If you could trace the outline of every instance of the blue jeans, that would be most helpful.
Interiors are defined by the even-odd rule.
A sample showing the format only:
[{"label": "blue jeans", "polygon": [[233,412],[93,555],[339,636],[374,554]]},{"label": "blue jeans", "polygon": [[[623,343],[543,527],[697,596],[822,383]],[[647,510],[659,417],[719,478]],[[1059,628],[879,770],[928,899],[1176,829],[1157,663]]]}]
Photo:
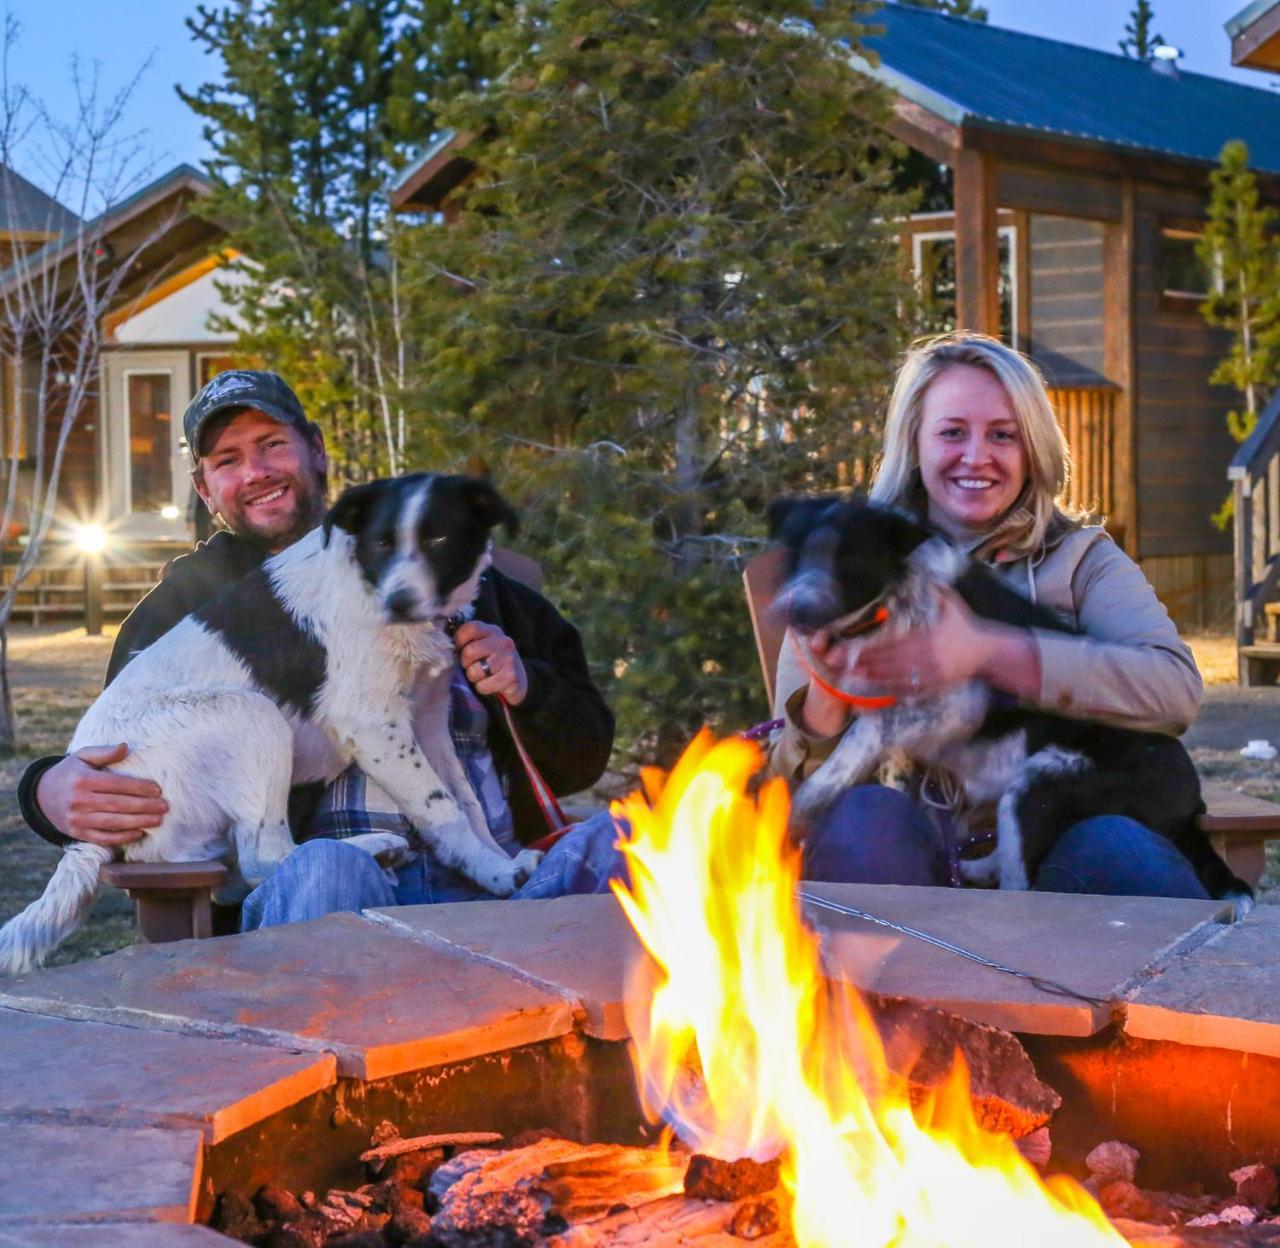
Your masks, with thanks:
[{"label": "blue jeans", "polygon": [[[338,912],[356,913],[368,908],[453,901],[493,899],[492,895],[425,853],[392,873],[382,868],[369,854],[341,840],[319,838],[302,843],[276,870],[243,901],[241,931],[307,920]],[[608,812],[601,812],[575,827],[549,850],[530,879],[513,896],[519,899],[534,899],[607,892],[610,878],[625,878],[625,858],[614,846],[620,832]]]},{"label": "blue jeans", "polygon": [[[945,852],[927,812],[904,793],[879,785],[864,785],[845,792],[811,833],[805,848],[805,877],[817,881],[927,885],[946,885],[949,881]],[[1100,814],[1068,828],[1041,863],[1031,888],[1051,892],[1154,896],[1205,899],[1208,895],[1189,862],[1170,842],[1131,818]]]}]

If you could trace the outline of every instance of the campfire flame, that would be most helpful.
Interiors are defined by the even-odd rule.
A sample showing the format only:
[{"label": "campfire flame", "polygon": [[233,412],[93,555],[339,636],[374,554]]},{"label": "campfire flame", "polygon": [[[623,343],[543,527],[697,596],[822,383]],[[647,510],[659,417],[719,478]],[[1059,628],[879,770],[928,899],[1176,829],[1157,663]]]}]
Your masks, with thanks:
[{"label": "campfire flame", "polygon": [[716,743],[704,731],[668,776],[647,771],[641,792],[615,807],[632,825],[623,847],[630,864],[631,885],[614,884],[615,895],[652,958],[627,996],[638,1084],[646,1113],[671,1125],[686,1145],[727,1160],[782,1156],[782,1179],[798,1248],[1018,1248],[1125,1244],[1086,1191],[1069,1179],[1041,1179],[1009,1139],[985,1132],[973,1118],[962,1061],[932,1103],[912,1109],[905,1080],[889,1072],[876,1027],[858,994],[823,977],[817,937],[803,922],[796,899],[801,860],[787,834],[788,796],[783,781],[768,781],[753,799],[747,786],[762,762],[756,746],[736,739]]}]

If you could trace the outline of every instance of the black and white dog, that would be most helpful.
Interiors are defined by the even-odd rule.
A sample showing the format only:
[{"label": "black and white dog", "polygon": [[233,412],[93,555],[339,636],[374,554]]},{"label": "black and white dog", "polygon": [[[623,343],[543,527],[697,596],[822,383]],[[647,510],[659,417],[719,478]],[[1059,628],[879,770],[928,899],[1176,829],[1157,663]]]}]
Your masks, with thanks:
[{"label": "black and white dog", "polygon": [[[119,771],[157,781],[170,806],[160,826],[122,851],[127,860],[145,862],[223,860],[239,872],[227,900],[237,900],[294,849],[286,810],[290,784],[335,777],[352,759],[396,803],[439,859],[497,896],[507,896],[531,874],[541,855],[528,849],[511,859],[494,840],[452,744],[448,722],[454,647],[445,625],[469,612],[490,557],[490,532],[499,523],[514,531],[517,517],[487,481],[458,476],[419,474],[357,486],[345,492],[317,528],[180,623],[130,661],[81,719],[69,747],[124,740],[131,748]],[[84,920],[111,850],[80,842],[66,850],[44,894],[0,930],[0,974],[14,974],[35,966]],[[388,863],[411,849],[403,836],[372,832],[348,841]],[[410,690],[417,708],[418,738],[411,721]]]},{"label": "black and white dog", "polygon": [[[851,785],[866,781],[880,764],[897,755],[945,770],[959,781],[971,802],[997,804],[997,847],[988,858],[959,864],[967,880],[1025,890],[1058,837],[1075,823],[1098,814],[1129,815],[1167,838],[1189,859],[1209,894],[1250,904],[1252,892],[1215,853],[1197,824],[1204,807],[1194,766],[1181,742],[1162,734],[1129,730],[1017,705],[994,696],[984,681],[972,681],[936,694],[900,698],[895,704],[859,714],[833,753],[797,790],[794,808],[798,823],[809,824]],[[1021,596],[987,569],[897,510],[855,501],[778,499],[770,508],[770,524],[790,549],[790,575],[777,600],[801,642],[823,628],[839,640],[840,687],[855,695],[876,692],[857,688],[852,672],[860,649],[885,629],[893,635],[933,623],[937,612],[936,586],[950,585],[976,615],[1020,627],[1072,632],[1055,612]]]}]

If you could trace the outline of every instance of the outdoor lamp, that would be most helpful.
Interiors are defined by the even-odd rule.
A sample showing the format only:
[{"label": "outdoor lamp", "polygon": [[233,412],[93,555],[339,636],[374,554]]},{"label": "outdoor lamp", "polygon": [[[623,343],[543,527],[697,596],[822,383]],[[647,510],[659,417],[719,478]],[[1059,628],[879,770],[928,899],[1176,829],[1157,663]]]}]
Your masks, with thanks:
[{"label": "outdoor lamp", "polygon": [[93,523],[77,525],[73,530],[73,542],[83,556],[84,628],[88,636],[100,635],[102,631],[103,615],[102,601],[103,595],[103,562],[102,555],[108,543],[107,531],[103,526]]},{"label": "outdoor lamp", "polygon": [[100,554],[105,548],[107,544],[107,535],[105,530],[102,526],[95,524],[76,525],[73,534],[75,544],[80,551],[87,555]]},{"label": "outdoor lamp", "polygon": [[180,514],[179,508],[171,503],[164,506],[160,509],[160,514],[163,519],[168,520],[173,520],[178,518]]}]

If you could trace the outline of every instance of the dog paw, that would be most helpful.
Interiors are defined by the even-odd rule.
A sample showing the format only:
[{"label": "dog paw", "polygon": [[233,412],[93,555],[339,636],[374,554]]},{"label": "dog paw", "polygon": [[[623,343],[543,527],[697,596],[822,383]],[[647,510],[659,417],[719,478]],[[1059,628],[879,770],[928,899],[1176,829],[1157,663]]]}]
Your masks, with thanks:
[{"label": "dog paw", "polygon": [[531,878],[544,856],[542,851],[530,849],[524,849],[513,860],[515,887],[521,887]]},{"label": "dog paw", "polygon": [[1256,903],[1252,893],[1233,890],[1224,895],[1223,900],[1231,901],[1234,906],[1233,922],[1239,922],[1255,908]]}]

